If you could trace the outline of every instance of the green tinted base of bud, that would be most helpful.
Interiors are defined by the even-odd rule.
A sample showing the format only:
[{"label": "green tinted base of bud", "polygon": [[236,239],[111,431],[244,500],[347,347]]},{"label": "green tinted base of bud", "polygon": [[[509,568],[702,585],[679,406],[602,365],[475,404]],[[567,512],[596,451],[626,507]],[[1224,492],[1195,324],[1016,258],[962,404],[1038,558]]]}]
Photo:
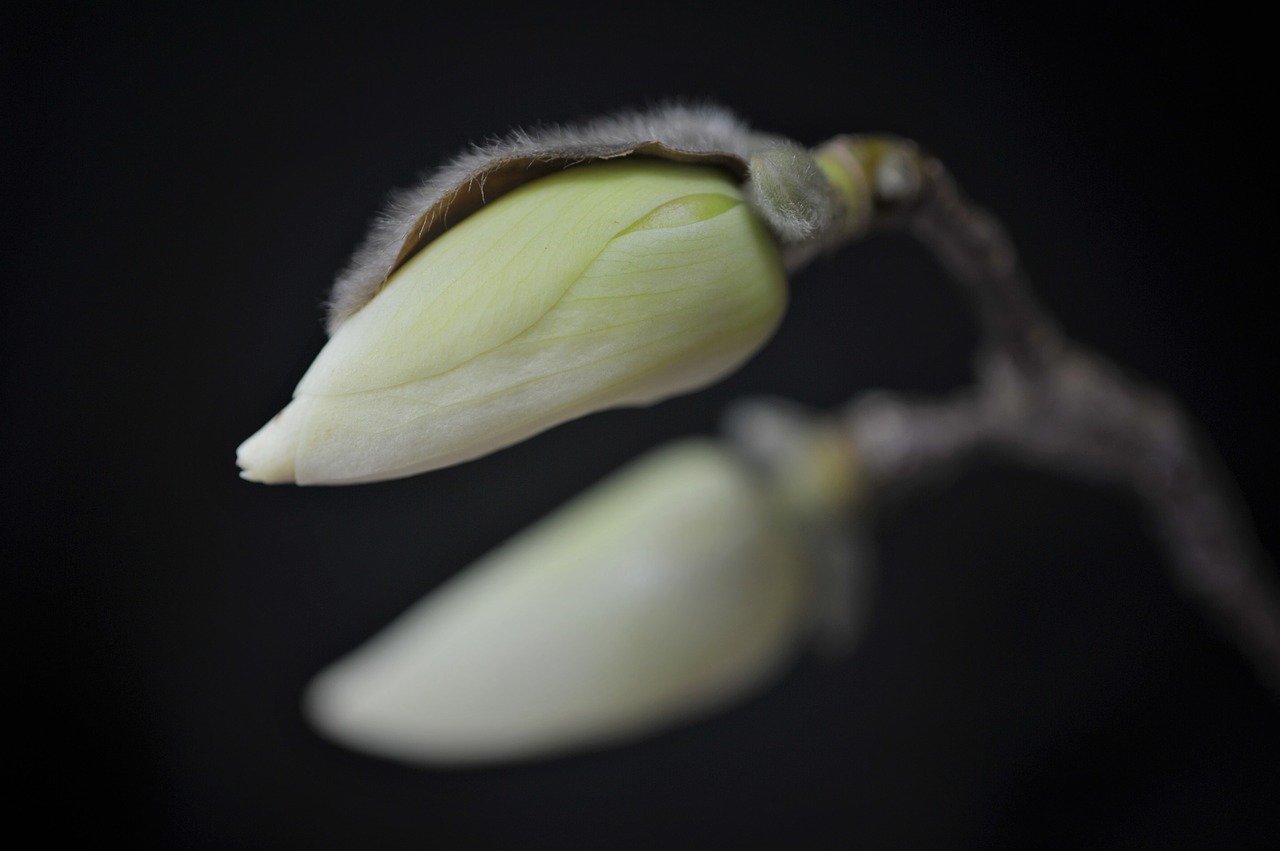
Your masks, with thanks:
[{"label": "green tinted base of bud", "polygon": [[846,213],[846,228],[850,235],[858,234],[870,227],[897,223],[916,208],[923,198],[926,184],[924,162],[925,156],[914,143],[892,137],[880,136],[840,136],[827,141],[815,151],[815,158],[831,182],[840,190]]}]

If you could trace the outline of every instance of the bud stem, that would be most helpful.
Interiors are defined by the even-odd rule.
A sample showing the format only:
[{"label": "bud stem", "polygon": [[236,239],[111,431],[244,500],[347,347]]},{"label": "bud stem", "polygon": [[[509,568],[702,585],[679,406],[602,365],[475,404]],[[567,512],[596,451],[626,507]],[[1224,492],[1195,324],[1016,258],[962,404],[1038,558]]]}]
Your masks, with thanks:
[{"label": "bud stem", "polygon": [[1155,523],[1175,581],[1253,662],[1260,678],[1280,695],[1280,596],[1274,566],[1262,549],[1227,472],[1176,403],[1067,339],[1034,297],[1011,240],[996,218],[964,197],[943,165],[910,141],[878,136],[842,136],[828,141],[814,154],[849,210],[843,241],[855,239],[873,227],[905,227],[937,257],[943,267],[959,282],[980,324],[977,384],[942,402],[909,402],[878,392],[853,401],[842,423],[875,493],[898,493],[972,458],[977,450],[993,450],[1069,475],[1088,474],[1122,485],[1137,495]]}]

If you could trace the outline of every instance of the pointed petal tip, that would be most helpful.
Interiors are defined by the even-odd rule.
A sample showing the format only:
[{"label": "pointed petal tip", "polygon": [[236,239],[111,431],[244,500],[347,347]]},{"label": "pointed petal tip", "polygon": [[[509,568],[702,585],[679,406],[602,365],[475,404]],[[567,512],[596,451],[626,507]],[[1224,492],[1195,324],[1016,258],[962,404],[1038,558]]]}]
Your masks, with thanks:
[{"label": "pointed petal tip", "polygon": [[311,726],[329,738],[336,739],[343,738],[341,732],[343,728],[342,718],[345,713],[341,711],[340,700],[335,699],[334,690],[329,687],[329,677],[323,672],[313,679],[305,688],[302,695],[301,706],[303,716]]},{"label": "pointed petal tip", "polygon": [[352,750],[419,764],[448,763],[455,761],[434,753],[432,745],[438,743],[430,736],[425,737],[411,729],[414,725],[397,713],[395,705],[378,698],[378,685],[359,676],[360,668],[353,674],[349,667],[340,664],[319,673],[305,688],[301,700],[301,712],[306,721],[317,733],[334,743]]},{"label": "pointed petal tip", "polygon": [[283,421],[286,408],[240,445],[237,449],[237,465],[241,468],[240,477],[248,481],[267,484],[296,483],[294,459],[295,449],[295,434]]},{"label": "pointed petal tip", "polygon": [[305,688],[302,695],[301,708],[303,716],[311,727],[330,740],[357,749],[368,748],[367,742],[381,726],[377,717],[376,706],[371,704],[370,695],[363,689],[353,687],[349,676],[343,676],[341,666],[336,670],[332,667],[317,674]]}]

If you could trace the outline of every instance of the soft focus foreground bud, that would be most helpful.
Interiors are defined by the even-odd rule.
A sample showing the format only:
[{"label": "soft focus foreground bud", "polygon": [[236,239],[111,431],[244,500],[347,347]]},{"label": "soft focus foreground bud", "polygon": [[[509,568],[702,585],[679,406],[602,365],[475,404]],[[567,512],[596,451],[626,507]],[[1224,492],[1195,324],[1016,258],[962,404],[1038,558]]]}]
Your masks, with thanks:
[{"label": "soft focus foreground bud", "polygon": [[776,244],[747,203],[731,173],[711,166],[636,158],[578,166],[539,178],[491,202],[452,227],[397,269],[381,291],[341,324],[297,387],[293,402],[238,449],[244,478],[270,483],[330,484],[363,482],[409,475],[475,458],[583,414],[609,407],[646,404],[698,388],[734,369],[765,341],[785,310],[785,281]]},{"label": "soft focus foreground bud", "polygon": [[354,748],[409,761],[461,763],[519,759],[605,745],[651,733],[726,704],[763,683],[788,656],[809,627],[817,584],[812,555],[792,517],[740,457],[708,441],[686,441],[642,459],[477,563],[404,614],[370,642],[321,674],[310,688],[305,705],[313,722],[329,736]]}]

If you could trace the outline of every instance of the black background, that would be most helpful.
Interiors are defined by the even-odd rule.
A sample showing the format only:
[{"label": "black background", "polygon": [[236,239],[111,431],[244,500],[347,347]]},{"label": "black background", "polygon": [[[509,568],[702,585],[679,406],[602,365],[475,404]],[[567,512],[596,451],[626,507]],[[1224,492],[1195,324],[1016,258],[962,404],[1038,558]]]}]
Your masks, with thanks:
[{"label": "black background", "polygon": [[875,238],[797,276],[788,321],[753,363],[715,388],[645,410],[596,414],[474,463],[408,480],[340,489],[267,488],[237,479],[233,448],[277,410],[323,341],[318,303],[386,193],[475,139],[538,121],[571,120],[675,95],[715,97],[765,128],[814,144],[835,133],[883,130],[915,138],[942,156],[967,190],[1007,221],[1044,300],[1073,335],[1182,398],[1232,469],[1270,553],[1279,549],[1272,287],[1276,235],[1272,57],[1261,22],[1220,3],[1194,17],[1156,4],[828,4],[783,3],[712,10],[653,4],[470,6],[418,3],[401,6],[186,4],[151,11],[30,4],[0,17],[4,165],[4,428],[10,643],[11,774],[21,791],[11,811],[49,837],[122,838],[128,847],[235,848],[741,847],[1012,848],[1271,847],[1280,833],[1280,704],[1172,588],[1142,518],[1126,495],[995,464],[897,509],[877,527],[882,566],[874,619],[858,652],[832,665],[807,659],[759,699],[709,721],[627,748],[520,767],[452,773],[409,768],[346,752],[314,736],[300,718],[297,696],[310,676],[465,564],[641,451],[675,435],[709,431],[732,398],[769,392],[827,408],[869,387],[939,393],[967,381],[973,330],[962,302],[924,253],[904,237]]}]

